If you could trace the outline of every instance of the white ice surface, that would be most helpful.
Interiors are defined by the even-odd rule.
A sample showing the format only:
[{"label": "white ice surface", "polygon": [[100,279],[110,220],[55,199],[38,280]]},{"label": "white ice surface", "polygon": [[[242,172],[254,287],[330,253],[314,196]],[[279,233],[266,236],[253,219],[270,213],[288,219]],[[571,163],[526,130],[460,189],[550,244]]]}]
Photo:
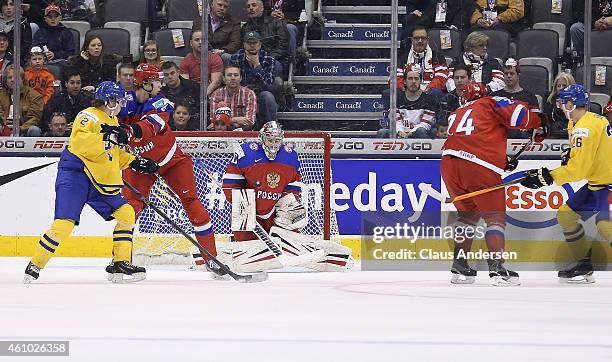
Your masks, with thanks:
[{"label": "white ice surface", "polygon": [[513,288],[492,288],[485,273],[480,273],[474,286],[452,286],[447,272],[353,272],[341,274],[297,273],[274,273],[266,283],[248,285],[231,282],[214,282],[204,273],[187,270],[183,267],[149,267],[145,282],[119,286],[107,282],[104,270],[107,261],[102,259],[55,258],[42,272],[39,281],[29,285],[21,284],[27,258],[0,258],[0,340],[70,340],[70,357],[0,357],[0,361],[245,361],[488,361],[612,361],[612,272],[597,272],[595,285],[559,285],[554,272],[522,272],[522,286]]}]

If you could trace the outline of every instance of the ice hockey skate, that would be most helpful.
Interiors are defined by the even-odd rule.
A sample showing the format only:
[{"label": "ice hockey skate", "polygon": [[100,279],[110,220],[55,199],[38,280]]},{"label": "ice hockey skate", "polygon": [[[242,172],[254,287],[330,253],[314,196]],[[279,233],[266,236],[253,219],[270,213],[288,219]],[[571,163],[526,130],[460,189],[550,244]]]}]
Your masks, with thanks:
[{"label": "ice hockey skate", "polygon": [[28,284],[35,280],[37,280],[39,276],[40,272],[40,268],[35,265],[31,262],[27,265],[27,266],[25,270],[25,275],[23,281],[24,284]]},{"label": "ice hockey skate", "polygon": [[590,257],[585,257],[577,262],[573,267],[564,270],[558,271],[558,277],[560,283],[574,284],[591,284],[595,282],[593,275],[594,269]]},{"label": "ice hockey skate", "polygon": [[509,270],[504,267],[502,262],[498,260],[487,260],[489,267],[489,276],[492,280],[492,285],[497,286],[518,286],[521,284],[519,278],[519,274],[513,271]]},{"label": "ice hockey skate", "polygon": [[118,261],[120,262],[115,262],[111,265],[107,266],[107,271],[109,270],[113,271],[109,275],[109,280],[115,283],[129,283],[141,281],[146,278],[146,269],[142,267],[136,266],[126,261]]},{"label": "ice hockey skate", "polygon": [[451,281],[452,284],[472,284],[475,282],[475,278],[477,274],[477,271],[471,268],[468,263],[465,259],[455,259],[452,266],[451,271],[452,274]]}]

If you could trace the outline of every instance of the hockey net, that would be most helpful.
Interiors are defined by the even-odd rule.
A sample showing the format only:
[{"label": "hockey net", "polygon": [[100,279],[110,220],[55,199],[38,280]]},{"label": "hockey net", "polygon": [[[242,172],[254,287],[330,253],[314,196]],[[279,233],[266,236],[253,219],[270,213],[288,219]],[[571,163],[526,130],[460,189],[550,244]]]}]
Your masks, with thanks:
[{"label": "hockey net", "polygon": [[[232,158],[236,147],[245,142],[258,142],[257,132],[190,132],[178,134],[177,143],[181,149],[192,157],[198,195],[204,206],[210,213],[217,242],[228,241],[231,233],[231,203],[226,202],[225,197],[219,186],[228,164]],[[328,133],[312,132],[285,132],[284,144],[298,152],[302,185],[301,201],[308,210],[309,223],[301,230],[304,234],[327,240],[339,241],[339,233],[335,214],[330,206],[330,193],[332,180],[330,155],[331,151],[331,139]],[[133,253],[135,261],[142,264],[188,264],[191,260],[189,253],[191,243],[177,232],[150,208],[146,208],[141,212],[135,232]],[[151,191],[149,200],[158,207],[187,232],[193,234],[193,228],[180,202],[163,183],[156,182]],[[211,180],[209,173],[217,179]]]}]

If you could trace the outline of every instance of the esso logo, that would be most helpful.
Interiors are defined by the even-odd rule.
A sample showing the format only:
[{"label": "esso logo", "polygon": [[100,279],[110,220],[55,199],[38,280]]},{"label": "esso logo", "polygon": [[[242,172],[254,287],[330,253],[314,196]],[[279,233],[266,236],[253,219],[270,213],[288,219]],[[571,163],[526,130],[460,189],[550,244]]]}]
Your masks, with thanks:
[{"label": "esso logo", "polygon": [[549,192],[542,190],[534,190],[522,188],[515,185],[513,185],[506,188],[506,208],[509,210],[557,210],[565,202],[563,193],[557,190]]}]

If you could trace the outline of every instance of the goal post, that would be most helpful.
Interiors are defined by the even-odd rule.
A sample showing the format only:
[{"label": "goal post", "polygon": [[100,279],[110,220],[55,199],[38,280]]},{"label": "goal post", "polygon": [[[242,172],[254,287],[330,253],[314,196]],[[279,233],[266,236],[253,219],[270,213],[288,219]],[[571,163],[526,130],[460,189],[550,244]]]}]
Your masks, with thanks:
[{"label": "goal post", "polygon": [[[198,197],[210,214],[218,242],[228,240],[231,233],[231,203],[227,203],[218,182],[222,180],[224,173],[236,150],[242,143],[259,142],[258,132],[228,132],[211,131],[207,132],[177,132],[177,144],[182,151],[192,157]],[[297,151],[300,162],[300,172],[302,184],[301,200],[308,211],[309,223],[301,230],[304,234],[323,239],[338,241],[339,233],[336,217],[331,207],[331,186],[332,182],[331,161],[331,136],[324,132],[299,132],[285,131],[283,145]],[[134,254],[137,260],[146,263],[184,263],[181,259],[189,256],[189,243],[185,240],[169,225],[158,217],[149,207],[141,212],[135,232],[134,245]],[[193,229],[181,204],[162,183],[156,182],[151,190],[149,200],[164,211],[175,221],[188,232],[193,233]],[[150,259],[163,256],[159,261]],[[211,174],[217,180],[210,180]]]}]

